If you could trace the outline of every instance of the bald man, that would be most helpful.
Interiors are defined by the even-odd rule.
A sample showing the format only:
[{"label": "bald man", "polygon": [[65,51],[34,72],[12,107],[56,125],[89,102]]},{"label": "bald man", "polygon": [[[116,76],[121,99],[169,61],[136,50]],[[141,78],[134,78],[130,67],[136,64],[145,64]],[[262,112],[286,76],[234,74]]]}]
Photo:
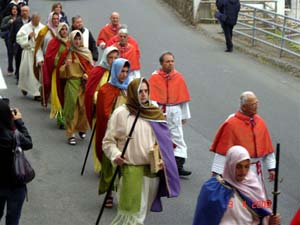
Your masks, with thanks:
[{"label": "bald man", "polygon": [[251,166],[254,172],[262,179],[262,162],[264,162],[269,171],[269,180],[273,181],[275,177],[275,161],[274,150],[269,132],[266,124],[263,118],[262,118],[257,114],[258,106],[258,99],[254,93],[250,91],[246,91],[241,94],[240,99],[240,108],[236,113],[229,116],[225,122],[221,125],[216,134],[213,142],[209,150],[215,153],[212,168],[213,174],[222,174],[223,172],[226,154],[229,148],[235,145],[240,145],[247,149],[251,158]]},{"label": "bald man", "polygon": [[17,43],[20,45],[23,50],[19,73],[19,81],[18,85],[19,89],[21,89],[23,94],[25,95],[29,94],[34,97],[34,100],[39,101],[41,100],[40,91],[40,83],[37,77],[35,77],[33,69],[34,57],[34,50],[36,42],[37,37],[39,32],[44,26],[40,21],[40,17],[38,13],[33,13],[32,16],[31,22],[28,23],[22,26],[18,32],[16,38]]},{"label": "bald man", "polygon": [[105,49],[107,47],[107,43],[113,36],[117,35],[120,28],[120,14],[117,12],[113,12],[110,17],[110,23],[105,25],[106,26],[102,27],[99,33],[97,41],[97,46],[99,46],[103,49]]}]

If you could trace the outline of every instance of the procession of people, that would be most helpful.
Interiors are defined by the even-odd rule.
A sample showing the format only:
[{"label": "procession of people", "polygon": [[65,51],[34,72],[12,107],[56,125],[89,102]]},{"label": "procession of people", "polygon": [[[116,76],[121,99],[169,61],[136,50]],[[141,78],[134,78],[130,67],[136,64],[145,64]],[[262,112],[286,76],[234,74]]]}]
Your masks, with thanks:
[{"label": "procession of people", "polygon": [[[7,75],[15,74],[20,92],[25,96],[29,96],[40,102],[43,108],[50,108],[49,118],[55,119],[59,129],[66,129],[66,144],[73,146],[77,144],[78,138],[85,139],[89,128],[92,132],[94,171],[99,179],[98,194],[107,194],[105,208],[114,208],[117,204],[118,212],[110,224],[144,224],[149,211],[162,212],[161,197],[178,197],[181,191],[180,178],[189,177],[192,173],[185,164],[188,158],[188,144],[184,138],[184,126],[191,117],[189,105],[192,101],[188,85],[183,74],[175,69],[175,55],[170,51],[156,53],[161,68],[156,68],[152,74],[141,74],[142,63],[140,62],[141,52],[136,39],[129,32],[129,26],[121,23],[121,15],[117,12],[112,12],[108,23],[101,28],[96,41],[91,31],[83,25],[83,18],[79,15],[73,16],[69,27],[67,16],[62,10],[62,4],[58,2],[49,7],[48,21],[41,22],[40,15],[35,12],[30,15],[28,0],[19,5],[8,4],[10,14],[2,20],[4,30],[9,28],[9,33],[5,41],[7,47],[8,61]],[[257,114],[258,98],[252,91],[244,91],[240,97],[240,109],[228,117],[218,130],[210,148],[214,155],[212,166],[212,178],[205,182],[201,188],[194,216],[194,224],[201,225],[256,225],[261,224],[276,225],[280,224],[280,214],[273,215],[270,205],[257,211],[253,207],[253,201],[268,201],[262,171],[262,162],[267,166],[270,182],[275,180],[275,167],[276,161],[270,133],[264,120]],[[109,188],[115,171],[121,171],[112,189]],[[13,57],[17,64],[13,69]],[[132,136],[128,136],[132,129]]]}]

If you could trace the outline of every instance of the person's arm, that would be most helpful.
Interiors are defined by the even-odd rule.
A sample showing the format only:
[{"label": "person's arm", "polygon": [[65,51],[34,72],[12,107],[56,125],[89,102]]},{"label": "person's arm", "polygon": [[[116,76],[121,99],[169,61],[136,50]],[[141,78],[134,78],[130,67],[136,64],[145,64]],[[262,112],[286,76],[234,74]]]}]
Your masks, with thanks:
[{"label": "person's arm", "polygon": [[93,59],[96,63],[98,60],[98,51],[95,40],[91,32],[89,30],[89,48],[92,54],[93,58]]},{"label": "person's arm", "polygon": [[19,110],[18,109],[14,109],[14,113],[15,111],[16,113],[17,114],[13,113],[13,117],[14,123],[16,128],[19,132],[20,145],[22,149],[23,150],[27,150],[32,149],[33,146],[31,137],[22,119],[22,116]]},{"label": "person's arm", "polygon": [[189,103],[187,102],[180,104],[182,115],[182,124],[185,124],[188,118],[189,120],[191,117],[189,105]]},{"label": "person's arm", "polygon": [[269,181],[274,181],[275,177],[275,170],[276,164],[276,160],[274,152],[268,154],[263,157],[263,161],[267,168],[269,173],[269,178],[268,176]]},{"label": "person's arm", "polygon": [[30,47],[30,41],[29,43],[31,36],[31,35],[26,33],[22,28],[24,27],[21,27],[16,36],[16,41],[23,49],[27,47]]},{"label": "person's arm", "polygon": [[115,164],[119,165],[124,163],[124,159],[121,159],[121,151],[118,147],[118,142],[124,140],[122,139],[126,139],[126,118],[122,116],[119,112],[120,112],[120,109],[116,109],[113,113],[108,123],[107,129],[104,137],[102,143],[102,148],[106,156],[110,159],[114,166]]},{"label": "person's arm", "polygon": [[11,29],[12,23],[15,21],[9,16],[8,16],[4,18],[3,19],[1,23],[1,31],[9,31]]},{"label": "person's arm", "polygon": [[214,157],[212,165],[212,169],[211,169],[213,177],[215,175],[221,174],[220,175],[224,174],[223,173],[224,168],[226,157],[226,156],[216,153],[215,152]]}]

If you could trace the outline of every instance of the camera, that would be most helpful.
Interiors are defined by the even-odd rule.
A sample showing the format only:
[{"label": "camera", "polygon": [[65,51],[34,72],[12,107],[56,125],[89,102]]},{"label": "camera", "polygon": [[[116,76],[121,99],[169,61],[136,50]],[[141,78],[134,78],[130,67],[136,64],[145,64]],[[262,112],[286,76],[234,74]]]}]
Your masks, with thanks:
[{"label": "camera", "polygon": [[9,106],[10,102],[9,98],[4,96],[0,96],[0,101],[2,101]]},{"label": "camera", "polygon": [[[1,101],[8,105],[9,106],[10,105],[10,101],[8,97],[2,96],[0,96],[0,101]],[[15,109],[11,109],[11,112],[15,115],[17,115],[17,110]]]}]

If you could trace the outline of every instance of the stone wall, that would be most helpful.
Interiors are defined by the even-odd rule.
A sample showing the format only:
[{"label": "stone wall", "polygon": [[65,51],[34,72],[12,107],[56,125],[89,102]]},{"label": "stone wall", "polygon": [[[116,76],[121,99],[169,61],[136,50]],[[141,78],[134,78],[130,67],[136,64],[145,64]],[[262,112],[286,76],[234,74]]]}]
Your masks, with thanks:
[{"label": "stone wall", "polygon": [[186,19],[190,22],[193,23],[194,23],[193,12],[193,7],[194,1],[192,0],[163,0],[166,2],[170,5],[179,13]]}]

